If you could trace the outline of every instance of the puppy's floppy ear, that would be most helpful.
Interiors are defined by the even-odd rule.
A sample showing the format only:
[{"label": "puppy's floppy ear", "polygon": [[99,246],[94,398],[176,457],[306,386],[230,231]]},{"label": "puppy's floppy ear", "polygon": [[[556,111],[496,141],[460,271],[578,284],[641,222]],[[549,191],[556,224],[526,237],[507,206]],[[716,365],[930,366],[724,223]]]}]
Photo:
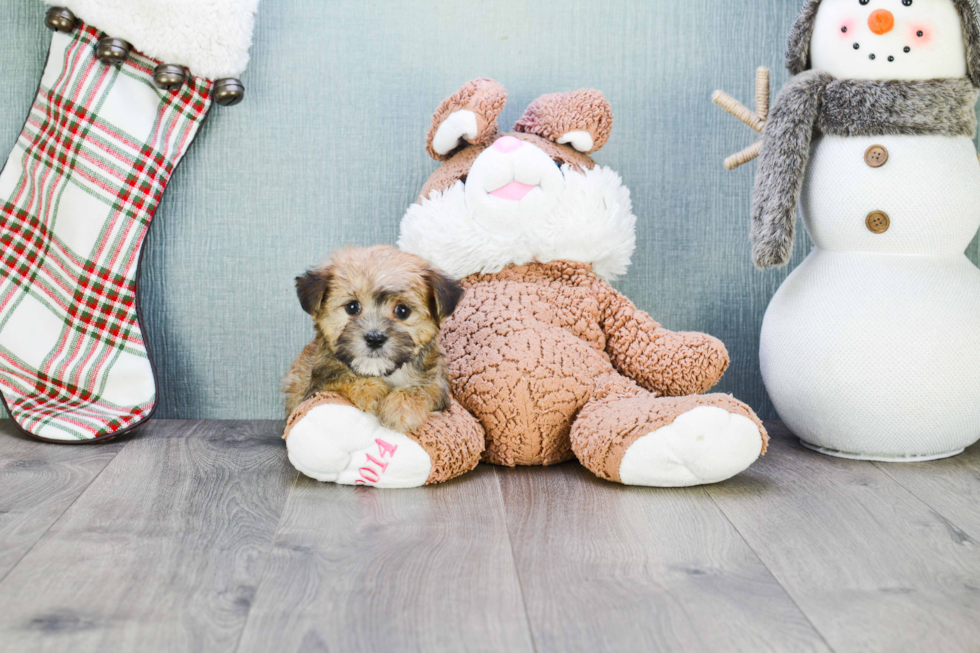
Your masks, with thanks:
[{"label": "puppy's floppy ear", "polygon": [[466,144],[489,146],[497,132],[497,119],[506,102],[507,92],[497,81],[481,78],[469,82],[453,95],[442,102],[433,116],[432,123],[427,135],[426,148],[431,157],[440,161],[448,160],[462,146]]},{"label": "puppy's floppy ear", "polygon": [[312,268],[303,275],[296,278],[296,288],[298,297],[304,311],[313,316],[317,314],[328,292],[332,277],[331,269],[327,267]]},{"label": "puppy's floppy ear", "polygon": [[425,277],[429,290],[429,306],[431,315],[439,322],[447,318],[454,312],[465,292],[461,284],[440,270],[428,268],[425,273]]}]

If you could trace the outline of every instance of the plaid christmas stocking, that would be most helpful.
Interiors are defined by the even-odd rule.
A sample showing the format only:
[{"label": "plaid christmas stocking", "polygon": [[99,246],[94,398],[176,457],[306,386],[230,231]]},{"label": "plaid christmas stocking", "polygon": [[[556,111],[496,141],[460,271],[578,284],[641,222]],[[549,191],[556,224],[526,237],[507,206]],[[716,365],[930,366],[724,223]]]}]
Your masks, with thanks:
[{"label": "plaid christmas stocking", "polygon": [[[213,102],[234,103],[243,90],[236,80],[214,80],[189,74],[214,62],[181,60],[172,52],[169,66],[137,50],[144,38],[132,16],[104,16],[108,22],[118,21],[130,32],[108,36],[80,18],[97,17],[106,4],[119,8],[119,0],[78,0],[70,9],[51,8],[46,22],[56,30],[31,113],[0,175],[0,390],[6,409],[22,430],[45,441],[75,442],[109,438],[135,428],[150,417],[156,405],[155,375],[138,318],[137,283],[141,250],[151,220],[173,171],[186,152]],[[148,3],[164,15],[167,2],[137,3],[128,0],[132,14]],[[255,2],[245,1],[249,36]]]}]

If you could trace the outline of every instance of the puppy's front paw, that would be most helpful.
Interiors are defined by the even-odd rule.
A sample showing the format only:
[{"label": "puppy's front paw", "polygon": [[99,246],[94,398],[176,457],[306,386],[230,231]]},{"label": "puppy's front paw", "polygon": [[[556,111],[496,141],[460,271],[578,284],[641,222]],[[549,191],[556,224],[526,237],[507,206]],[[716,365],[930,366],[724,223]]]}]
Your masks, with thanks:
[{"label": "puppy's front paw", "polygon": [[429,417],[430,413],[428,406],[422,404],[419,397],[399,391],[394,391],[385,397],[378,407],[378,418],[381,424],[387,428],[403,433],[410,433],[419,429]]},{"label": "puppy's front paw", "polygon": [[362,411],[366,413],[375,414],[377,413],[384,397],[389,393],[389,386],[382,380],[378,378],[364,378],[356,381],[346,388],[345,394],[349,401]]},{"label": "puppy's front paw", "polygon": [[380,488],[399,488],[418,487],[425,484],[431,472],[431,461],[427,452],[417,443],[404,435],[382,427],[376,418],[351,406],[327,404],[312,409],[293,426],[286,441],[289,460],[298,471],[319,481],[351,485],[367,485]]}]

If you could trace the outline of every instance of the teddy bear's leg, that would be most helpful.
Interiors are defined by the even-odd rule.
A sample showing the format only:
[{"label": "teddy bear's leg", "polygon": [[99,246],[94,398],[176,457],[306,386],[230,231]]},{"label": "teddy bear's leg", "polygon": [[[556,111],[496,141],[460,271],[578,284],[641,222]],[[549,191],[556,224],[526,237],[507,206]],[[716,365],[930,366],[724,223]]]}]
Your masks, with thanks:
[{"label": "teddy bear's leg", "polygon": [[470,470],[478,463],[484,447],[484,433],[476,420],[454,401],[450,410],[429,419],[417,433],[405,434],[387,429],[380,425],[375,416],[360,411],[339,395],[323,393],[305,402],[294,411],[288,420],[285,435],[289,460],[302,474],[320,481],[352,485],[365,485],[381,488],[404,488],[442,482]]},{"label": "teddy bear's leg", "polygon": [[599,390],[580,413],[570,433],[573,450],[583,465],[602,478],[626,484],[659,487],[681,487],[720,482],[746,470],[765,450],[769,438],[761,422],[749,407],[725,394],[658,397],[644,390],[631,381],[611,373],[600,381]]},{"label": "teddy bear's leg", "polygon": [[430,418],[421,428],[407,436],[423,448],[430,458],[431,467],[425,484],[434,484],[444,482],[470,471],[478,464],[485,448],[485,432],[478,420],[453,398],[449,409],[435,417]]}]

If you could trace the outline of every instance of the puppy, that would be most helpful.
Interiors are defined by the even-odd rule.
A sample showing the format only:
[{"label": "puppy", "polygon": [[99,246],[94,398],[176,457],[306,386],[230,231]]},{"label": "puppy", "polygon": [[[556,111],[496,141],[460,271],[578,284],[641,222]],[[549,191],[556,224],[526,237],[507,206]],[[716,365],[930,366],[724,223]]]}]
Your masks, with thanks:
[{"label": "puppy", "polygon": [[383,426],[402,432],[412,432],[422,425],[431,413],[449,408],[449,385],[444,355],[437,338],[441,321],[451,315],[465,292],[460,284],[420,257],[385,245],[359,249],[346,249],[336,252],[328,262],[295,279],[301,307],[313,317],[316,333],[314,340],[303,350],[283,380],[287,415],[305,400],[320,392],[339,392],[361,410],[376,415]]}]

